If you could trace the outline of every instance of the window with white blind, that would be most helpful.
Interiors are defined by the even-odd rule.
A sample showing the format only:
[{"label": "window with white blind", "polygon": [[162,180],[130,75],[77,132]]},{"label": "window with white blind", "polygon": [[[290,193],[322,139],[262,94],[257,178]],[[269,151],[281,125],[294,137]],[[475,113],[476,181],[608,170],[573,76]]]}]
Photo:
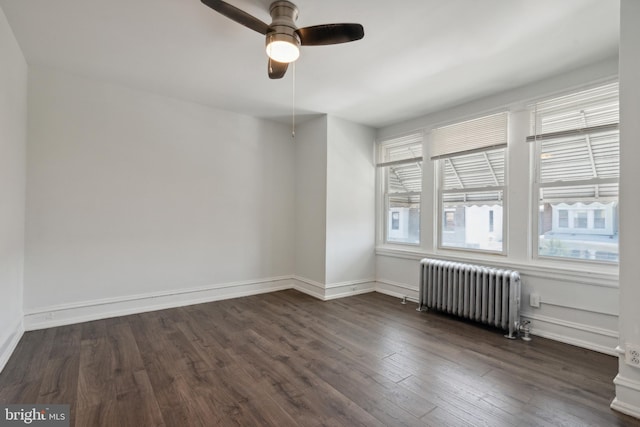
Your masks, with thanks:
[{"label": "window with white blind", "polygon": [[422,187],[422,149],[423,133],[419,132],[383,141],[378,146],[378,158],[377,165],[380,170],[383,193],[383,215],[385,227],[383,240],[387,243],[394,243],[418,245],[420,241],[420,207]]},{"label": "window with white blind", "polygon": [[439,247],[447,248],[473,250],[504,253],[505,228],[506,222],[502,220],[505,211],[506,169],[505,155],[506,157],[508,113],[504,112],[435,129],[432,133],[431,158],[438,161],[439,179]]},{"label": "window with white blind", "polygon": [[620,150],[618,124],[619,120],[618,83],[611,83],[602,86],[539,102],[531,106],[531,135],[526,139],[535,145],[536,169],[533,193],[537,195],[537,252],[539,256],[547,257],[614,262],[618,262],[618,190]]}]

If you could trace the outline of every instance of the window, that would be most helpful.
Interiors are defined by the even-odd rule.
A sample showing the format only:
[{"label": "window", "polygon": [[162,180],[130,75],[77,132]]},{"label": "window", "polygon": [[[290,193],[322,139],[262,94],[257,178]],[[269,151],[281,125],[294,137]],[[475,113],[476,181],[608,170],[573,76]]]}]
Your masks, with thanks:
[{"label": "window", "polygon": [[565,209],[559,209],[558,212],[558,218],[559,216],[558,224],[560,228],[569,228],[569,211]]},{"label": "window", "polygon": [[586,229],[588,224],[588,220],[587,219],[588,215],[586,210],[583,210],[579,211],[574,211],[574,228],[581,228]]},{"label": "window", "polygon": [[400,216],[398,211],[393,211],[392,213],[391,211],[392,217],[392,222],[391,229],[394,230],[399,230],[399,228]]},{"label": "window", "polygon": [[598,209],[593,211],[594,219],[593,229],[604,229],[606,228],[605,215],[605,210],[601,209]]},{"label": "window", "polygon": [[384,205],[382,215],[385,224],[384,239],[385,243],[420,244],[420,205],[422,186],[422,132],[384,141],[379,144],[377,165],[381,172]]},{"label": "window", "polygon": [[439,179],[439,208],[441,221],[439,228],[439,247],[449,248],[486,251],[504,253],[503,241],[505,232],[503,217],[505,186],[505,155],[507,140],[507,113],[501,113],[436,129],[433,132],[431,158],[438,161]]},{"label": "window", "polygon": [[539,256],[618,262],[618,228],[619,130],[618,83],[613,83],[564,96],[539,102],[531,107],[531,135],[526,139],[535,145],[536,169],[534,187],[540,213],[537,226],[537,252]]}]

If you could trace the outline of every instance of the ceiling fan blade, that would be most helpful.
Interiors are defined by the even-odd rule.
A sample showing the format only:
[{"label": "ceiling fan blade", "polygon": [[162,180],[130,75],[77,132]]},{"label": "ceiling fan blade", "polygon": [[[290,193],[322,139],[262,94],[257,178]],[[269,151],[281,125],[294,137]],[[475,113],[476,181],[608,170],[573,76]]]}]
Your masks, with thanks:
[{"label": "ceiling fan blade", "polygon": [[299,36],[301,41],[301,45],[328,45],[349,42],[359,40],[364,37],[364,30],[362,25],[350,23],[343,23],[339,24],[327,24],[301,28],[295,30]]},{"label": "ceiling fan blade", "polygon": [[270,79],[278,79],[282,78],[285,74],[288,68],[288,63],[283,63],[279,62],[269,59],[268,64],[268,73]]},{"label": "ceiling fan blade", "polygon": [[269,29],[269,25],[238,8],[230,4],[220,0],[201,0],[203,4],[204,4],[230,19],[261,34],[265,35]]}]

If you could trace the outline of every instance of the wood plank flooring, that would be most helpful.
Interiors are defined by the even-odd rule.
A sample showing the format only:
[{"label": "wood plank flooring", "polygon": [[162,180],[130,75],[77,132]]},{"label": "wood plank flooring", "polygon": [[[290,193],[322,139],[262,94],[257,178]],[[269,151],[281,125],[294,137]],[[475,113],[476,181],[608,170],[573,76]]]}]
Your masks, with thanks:
[{"label": "wood plank flooring", "polygon": [[293,290],[128,316],[26,333],[0,377],[0,403],[55,403],[71,405],[72,426],[492,426],[640,426],[640,421],[608,409],[615,392],[612,381],[617,372],[617,360],[612,357],[536,337],[531,343],[507,340],[498,332],[433,313],[417,313],[415,304],[401,305],[397,299],[375,293],[323,302]]}]

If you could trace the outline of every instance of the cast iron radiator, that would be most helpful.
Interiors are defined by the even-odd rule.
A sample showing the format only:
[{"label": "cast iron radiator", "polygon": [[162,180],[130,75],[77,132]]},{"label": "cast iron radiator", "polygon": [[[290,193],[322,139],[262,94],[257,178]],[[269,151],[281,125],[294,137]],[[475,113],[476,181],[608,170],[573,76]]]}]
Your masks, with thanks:
[{"label": "cast iron radiator", "polygon": [[[421,260],[421,272],[419,292],[419,305],[418,310],[423,311],[431,309],[500,328],[509,333],[505,336],[512,339],[516,338],[520,330],[520,301],[521,285],[520,276],[517,271],[500,269],[485,266],[425,258]],[[528,340],[528,329],[525,335]]]}]

